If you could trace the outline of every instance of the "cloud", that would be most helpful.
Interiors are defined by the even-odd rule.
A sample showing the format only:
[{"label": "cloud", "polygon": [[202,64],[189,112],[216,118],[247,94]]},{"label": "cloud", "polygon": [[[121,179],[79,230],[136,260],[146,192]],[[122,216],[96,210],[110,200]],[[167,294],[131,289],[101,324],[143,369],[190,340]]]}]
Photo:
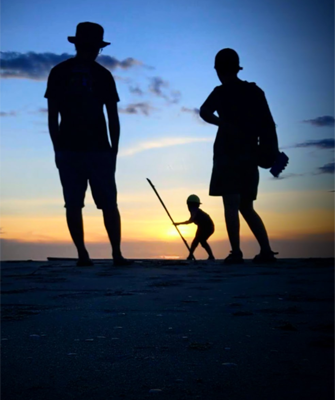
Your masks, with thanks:
[{"label": "cloud", "polygon": [[142,96],[144,93],[142,89],[141,90],[139,86],[132,87],[134,86],[130,86],[129,89],[130,92],[134,94]]},{"label": "cloud", "polygon": [[273,180],[280,180],[294,178],[305,176],[305,174],[288,173],[284,173],[282,174],[281,174],[277,177],[272,176],[268,178],[270,179]]},{"label": "cloud", "polygon": [[[66,53],[61,54],[47,53],[41,53],[29,52],[25,53],[13,52],[0,52],[0,62],[1,60],[0,75],[4,78],[19,78],[37,80],[45,80],[53,66],[74,56]],[[102,65],[111,70],[120,69],[127,70],[136,66],[143,65],[142,62],[133,58],[129,57],[122,61],[110,56],[103,55],[98,57],[97,61]]]},{"label": "cloud", "polygon": [[0,117],[16,116],[17,114],[17,112],[13,111],[5,112],[1,111],[0,113]]},{"label": "cloud", "polygon": [[160,97],[164,99],[168,102],[172,104],[178,103],[181,97],[181,95],[180,91],[174,90],[168,90],[169,86],[169,83],[161,78],[162,77],[153,77],[149,78],[151,83],[149,85],[149,91],[158,97]]},{"label": "cloud", "polygon": [[[316,147],[316,148],[329,150],[330,149],[335,149],[335,139],[322,139],[318,140],[309,140],[305,142],[299,143],[291,147]],[[327,164],[326,164],[321,167],[317,168],[317,172],[313,173],[316,175],[323,174],[334,174],[335,172],[335,161],[332,162]]]},{"label": "cloud", "polygon": [[113,73],[114,80],[117,81],[123,82],[126,83],[130,83],[131,81],[132,80],[128,77],[122,77]]},{"label": "cloud", "polygon": [[314,126],[321,127],[326,127],[324,126],[330,127],[334,126],[335,121],[334,117],[330,116],[321,116],[323,117],[319,117],[312,119],[303,121],[304,123],[308,123]]},{"label": "cloud", "polygon": [[198,116],[199,116],[200,111],[201,110],[197,108],[193,108],[181,107],[181,112],[190,113],[193,115]]},{"label": "cloud", "polygon": [[335,162],[331,162],[326,164],[321,167],[318,168],[318,174],[334,174],[335,170]]},{"label": "cloud", "polygon": [[163,88],[167,88],[169,86],[168,82],[159,77],[151,77],[153,78],[149,78],[151,82],[151,83],[149,86],[149,91],[156,95],[160,97],[165,97],[165,96],[162,90]]},{"label": "cloud", "polygon": [[113,70],[117,68],[123,69],[126,70],[136,66],[142,66],[143,64],[142,62],[133,58],[129,57],[122,61],[117,60],[115,57],[113,57],[105,55],[102,55],[98,57],[97,61],[102,65],[108,69]]},{"label": "cloud", "polygon": [[333,149],[335,144],[335,140],[332,138],[325,138],[327,139],[315,140],[311,140],[300,143],[298,143],[289,147],[298,148],[302,148],[315,147],[321,149]]},{"label": "cloud", "polygon": [[182,113],[186,113],[190,114],[196,119],[198,123],[202,124],[206,124],[200,117],[200,109],[198,108],[190,108],[182,106],[180,110]]},{"label": "cloud", "polygon": [[134,146],[124,150],[120,152],[120,156],[130,156],[140,152],[148,150],[153,149],[168,147],[193,143],[204,142],[212,142],[214,138],[201,138],[179,137],[173,138],[163,138],[159,140],[155,140],[139,143]]},{"label": "cloud", "polygon": [[170,96],[171,96],[169,100],[169,102],[170,102],[174,104],[179,102],[181,97],[181,92],[177,90],[174,90],[170,92]]},{"label": "cloud", "polygon": [[144,102],[140,102],[138,103],[134,103],[130,104],[125,108],[119,108],[119,112],[121,113],[128,114],[142,114],[148,116],[154,108],[148,103]]}]

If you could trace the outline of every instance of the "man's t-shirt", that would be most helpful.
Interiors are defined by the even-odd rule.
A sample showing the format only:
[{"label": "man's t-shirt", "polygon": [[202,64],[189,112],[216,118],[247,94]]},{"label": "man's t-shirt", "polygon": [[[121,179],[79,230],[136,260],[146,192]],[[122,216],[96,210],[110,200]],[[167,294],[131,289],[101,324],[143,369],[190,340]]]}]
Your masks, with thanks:
[{"label": "man's t-shirt", "polygon": [[118,102],[119,100],[114,79],[111,73],[105,68],[96,62],[86,63],[82,63],[76,58],[72,58],[55,66],[50,73],[45,97],[49,99],[54,99],[58,101],[58,105],[61,117],[59,138],[56,150],[74,150],[78,151],[93,150],[104,150],[110,148],[108,137],[105,117],[103,111],[103,105],[107,102],[111,101]]},{"label": "man's t-shirt", "polygon": [[205,101],[202,107],[206,107],[209,111],[218,113],[220,120],[227,124],[225,127],[219,127],[214,145],[214,159],[223,156],[231,158],[238,157],[248,159],[253,158],[257,153],[258,138],[266,136],[272,140],[277,140],[275,125],[263,91],[254,83],[239,80],[216,87]]}]

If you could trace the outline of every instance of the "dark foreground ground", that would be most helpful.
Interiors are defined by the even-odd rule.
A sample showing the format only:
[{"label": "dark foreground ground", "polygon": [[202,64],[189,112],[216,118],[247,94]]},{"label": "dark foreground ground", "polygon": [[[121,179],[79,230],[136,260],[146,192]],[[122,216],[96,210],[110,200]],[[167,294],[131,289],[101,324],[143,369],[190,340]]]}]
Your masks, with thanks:
[{"label": "dark foreground ground", "polygon": [[94,267],[78,268],[71,262],[2,262],[2,400],[68,399],[95,400],[121,399],[138,400],[146,399],[259,400],[332,400],[334,396],[334,343],[333,260],[319,259],[279,260],[278,265],[256,266],[249,262],[241,266],[223,266],[220,262],[140,261],[128,268],[114,267],[106,261],[97,262]]}]

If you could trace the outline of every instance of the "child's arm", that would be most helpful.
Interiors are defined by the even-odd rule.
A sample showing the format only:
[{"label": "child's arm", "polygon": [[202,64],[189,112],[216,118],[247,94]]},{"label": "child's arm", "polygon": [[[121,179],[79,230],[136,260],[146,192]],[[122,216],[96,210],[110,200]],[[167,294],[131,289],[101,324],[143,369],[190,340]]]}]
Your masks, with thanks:
[{"label": "child's arm", "polygon": [[193,221],[190,220],[192,219],[182,222],[174,223],[175,226],[185,224],[189,224],[193,222]]},{"label": "child's arm", "polygon": [[189,220],[182,222],[177,223],[173,224],[175,225],[178,226],[176,225],[186,224],[190,224],[194,222],[194,219],[197,213],[197,212],[192,211],[191,214],[191,216]]}]

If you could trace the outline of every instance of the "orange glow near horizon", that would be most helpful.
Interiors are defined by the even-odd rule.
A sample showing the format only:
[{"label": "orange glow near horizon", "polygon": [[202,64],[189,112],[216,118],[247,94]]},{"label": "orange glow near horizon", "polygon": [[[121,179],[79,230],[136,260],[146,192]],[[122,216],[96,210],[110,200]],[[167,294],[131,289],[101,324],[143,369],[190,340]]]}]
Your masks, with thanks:
[{"label": "orange glow near horizon", "polygon": [[[334,232],[334,211],[332,201],[332,196],[326,196],[323,192],[264,193],[254,205],[265,223],[270,238],[283,239],[297,238],[313,234],[326,234]],[[1,231],[1,238],[26,242],[71,242],[67,226],[61,199],[27,199],[2,202]],[[134,201],[134,196],[121,196],[120,207],[122,222],[122,241],[148,241],[175,242],[180,241],[179,234],[154,196],[148,198],[141,192],[138,197],[140,201]],[[109,243],[104,226],[101,211],[96,209],[88,197],[87,204],[83,211],[84,219],[85,239],[86,243]],[[220,199],[207,197],[198,189],[203,202],[202,209],[211,216],[215,224],[215,232],[209,241],[227,240],[227,236],[222,203]],[[185,194],[190,190],[186,189],[164,194],[164,198],[169,199],[168,207],[175,221],[183,221],[189,219],[189,213],[185,204]],[[194,224],[177,226],[188,243],[193,239],[196,229]],[[241,217],[241,240],[254,237],[245,222]]]},{"label": "orange glow near horizon", "polygon": [[[283,215],[270,212],[262,213],[262,217],[270,237],[286,239],[297,237],[308,234],[315,234],[330,233],[334,231],[334,213],[330,211],[315,210],[311,213],[296,212]],[[2,239],[8,239],[31,242],[66,242],[71,240],[64,216],[50,217],[5,217],[1,219],[3,230],[1,235]],[[134,241],[167,241],[172,242],[180,240],[179,234],[171,222],[166,219],[151,220],[148,215],[148,220],[122,220],[122,239]],[[101,216],[88,216],[84,217],[85,240],[92,243],[109,242],[107,237]],[[222,218],[216,218],[219,222],[215,224],[216,230],[210,240],[226,240],[227,236],[225,224]],[[177,226],[186,240],[192,240],[195,234],[196,226],[193,224]],[[241,238],[249,238],[253,236],[248,226],[241,217]],[[216,221],[214,213],[213,218]]]}]

